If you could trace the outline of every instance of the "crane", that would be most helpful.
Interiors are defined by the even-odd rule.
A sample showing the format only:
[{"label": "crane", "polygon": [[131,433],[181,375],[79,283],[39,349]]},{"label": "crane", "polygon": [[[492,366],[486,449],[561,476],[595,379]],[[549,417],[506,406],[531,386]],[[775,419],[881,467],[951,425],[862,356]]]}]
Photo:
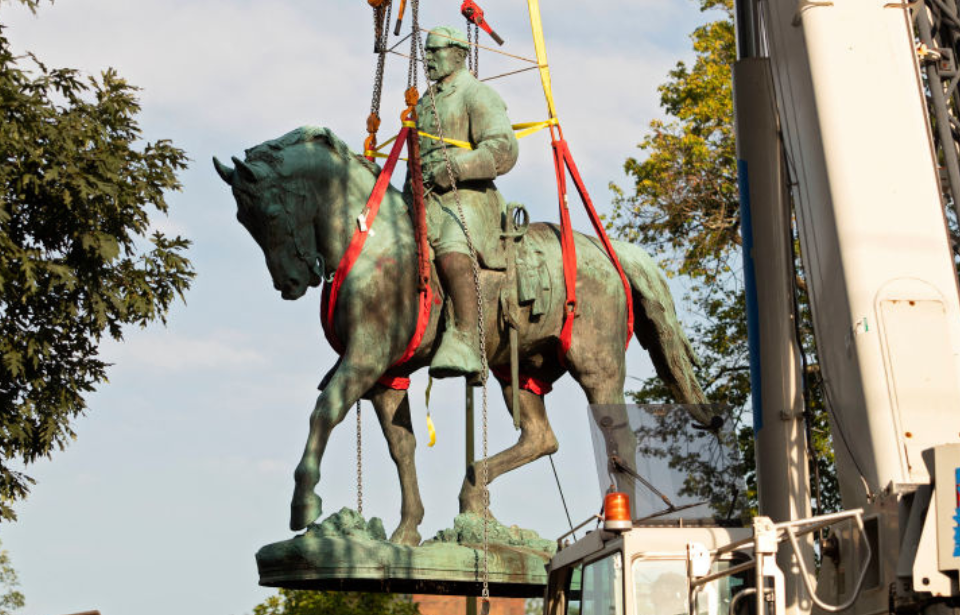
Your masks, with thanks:
[{"label": "crane", "polygon": [[[759,513],[750,527],[686,526],[661,520],[615,517],[622,506],[607,506],[603,527],[560,549],[551,562],[544,608],[547,615],[606,613],[908,613],[951,612],[960,605],[960,303],[955,242],[960,175],[958,163],[957,66],[960,19],[955,0],[737,0],[738,59],[733,74],[757,462]],[[811,516],[806,437],[803,422],[802,358],[795,330],[792,224],[796,223],[835,449],[843,512]],[[827,528],[830,538],[814,544],[813,535]]]}]

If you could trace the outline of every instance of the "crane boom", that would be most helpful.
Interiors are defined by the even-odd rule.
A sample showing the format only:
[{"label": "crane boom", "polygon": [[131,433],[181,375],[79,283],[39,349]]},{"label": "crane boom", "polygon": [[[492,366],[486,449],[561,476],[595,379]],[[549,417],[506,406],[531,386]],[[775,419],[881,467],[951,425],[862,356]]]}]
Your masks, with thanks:
[{"label": "crane boom", "polygon": [[[951,613],[960,603],[960,308],[955,241],[960,182],[960,98],[956,58],[960,50],[960,14],[955,0],[736,0],[738,58],[734,82],[741,195],[760,510],[751,528],[708,536],[683,527],[657,528],[636,524],[628,533],[592,535],[557,555],[547,595],[546,613],[566,613],[552,592],[566,579],[567,597],[577,594],[585,610],[599,583],[627,588],[597,604],[632,613],[665,612],[674,604],[656,599],[656,587],[669,573],[653,573],[652,560],[685,561],[688,613],[727,614],[747,599],[757,613]],[[803,279],[809,295],[825,403],[830,419],[843,512],[810,518],[806,447],[802,426],[799,365],[802,354],[793,329],[793,220],[799,240]],[[814,570],[810,536],[831,525],[830,539],[819,544],[819,570]],[[642,543],[656,537],[656,553]],[[583,574],[578,590],[574,581],[576,567]]]}]

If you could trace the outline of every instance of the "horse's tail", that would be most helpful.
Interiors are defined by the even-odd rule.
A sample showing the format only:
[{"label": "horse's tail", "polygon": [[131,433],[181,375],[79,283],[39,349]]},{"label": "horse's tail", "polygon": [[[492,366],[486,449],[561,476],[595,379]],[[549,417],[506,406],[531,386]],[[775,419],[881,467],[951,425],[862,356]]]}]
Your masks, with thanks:
[{"label": "horse's tail", "polygon": [[694,367],[698,362],[692,347],[679,322],[670,290],[659,268],[649,255],[640,247],[621,241],[612,241],[615,249],[633,292],[634,332],[641,345],[648,351],[657,373],[678,403],[706,403],[706,398],[694,374]]}]

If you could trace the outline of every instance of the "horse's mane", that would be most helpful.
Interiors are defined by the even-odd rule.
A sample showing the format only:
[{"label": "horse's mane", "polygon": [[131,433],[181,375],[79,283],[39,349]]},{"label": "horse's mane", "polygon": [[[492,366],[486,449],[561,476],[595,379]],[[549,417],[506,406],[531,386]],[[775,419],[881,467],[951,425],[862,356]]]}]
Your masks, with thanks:
[{"label": "horse's mane", "polygon": [[379,174],[380,168],[375,164],[355,153],[336,135],[329,128],[314,126],[303,126],[289,132],[282,136],[272,140],[266,141],[245,151],[247,162],[261,161],[267,164],[277,172],[283,162],[283,153],[286,148],[303,143],[319,142],[323,144],[348,163],[352,161],[356,162],[375,175]]}]

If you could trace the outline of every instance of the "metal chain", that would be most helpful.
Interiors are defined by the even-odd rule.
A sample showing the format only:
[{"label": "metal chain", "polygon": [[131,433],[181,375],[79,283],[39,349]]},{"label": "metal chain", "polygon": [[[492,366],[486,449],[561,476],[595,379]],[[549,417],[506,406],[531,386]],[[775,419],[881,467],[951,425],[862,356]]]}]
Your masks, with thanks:
[{"label": "metal chain", "polygon": [[362,436],[361,413],[361,403],[359,399],[356,403],[357,426],[356,427],[356,453],[357,487],[357,510],[362,518],[363,513],[363,491],[362,468]]},{"label": "metal chain", "polygon": [[418,48],[417,39],[419,36],[419,0],[412,0],[411,5],[411,27],[412,25],[411,40],[410,59],[408,67],[408,79],[407,84],[408,88],[417,88],[418,84],[418,73],[416,69],[416,65],[418,61]]},{"label": "metal chain", "polygon": [[[487,389],[488,363],[486,354],[484,312],[480,280],[480,272],[476,249],[464,214],[456,183],[450,182],[460,222],[463,228],[471,259],[473,279],[477,298],[479,347],[481,366],[482,398],[482,478],[482,498],[484,506],[483,518],[482,599],[489,604],[488,561],[489,542],[488,529],[489,507],[489,489],[487,417],[488,400]],[[437,134],[445,162],[445,168],[450,178],[453,178],[453,169],[436,104],[434,88],[427,87],[432,111],[437,127]],[[415,36],[422,57],[425,57],[419,32],[415,31]],[[426,63],[424,63],[425,75],[429,83],[429,78],[426,74]]]},{"label": "metal chain", "polygon": [[379,113],[381,104],[382,88],[389,31],[389,26],[392,2],[374,9],[375,49],[378,55],[371,105],[371,114],[379,117]]},{"label": "metal chain", "polygon": [[374,6],[372,14],[373,18],[374,34],[374,53],[378,53],[380,49],[381,30],[383,26],[382,19],[383,6]]},{"label": "metal chain", "polygon": [[[483,569],[481,597],[489,607],[490,596],[488,578],[488,558],[489,544],[488,527],[490,496],[488,487],[489,481],[488,456],[488,411],[486,378],[484,378],[482,390],[482,488],[483,510]],[[482,350],[482,363],[484,375],[486,373],[487,365],[485,351]],[[486,347],[481,337],[481,350]],[[490,612],[487,608],[484,615]],[[479,329],[483,330],[481,325]]]},{"label": "metal chain", "polygon": [[466,31],[468,50],[467,58],[468,64],[468,69],[475,77],[477,74],[474,65],[474,58],[472,53],[473,43],[473,30],[470,22],[468,20]]},{"label": "metal chain", "polygon": [[[377,117],[379,122],[379,113],[382,95],[382,88],[389,31],[392,3],[387,1],[386,6],[382,5],[373,9],[375,40],[375,51],[378,55],[371,105],[371,115]],[[356,404],[357,414],[356,441],[357,452],[356,457],[357,481],[357,505],[358,513],[362,516],[363,508],[362,459],[362,430],[361,403],[358,399]]]},{"label": "metal chain", "polygon": [[[468,34],[471,28],[474,32],[473,36],[474,44],[472,48],[473,56],[473,71],[475,77],[479,78],[479,54],[480,46],[479,41],[480,37],[479,32],[479,26],[472,23],[468,27]],[[468,38],[469,40],[469,33]]]}]

